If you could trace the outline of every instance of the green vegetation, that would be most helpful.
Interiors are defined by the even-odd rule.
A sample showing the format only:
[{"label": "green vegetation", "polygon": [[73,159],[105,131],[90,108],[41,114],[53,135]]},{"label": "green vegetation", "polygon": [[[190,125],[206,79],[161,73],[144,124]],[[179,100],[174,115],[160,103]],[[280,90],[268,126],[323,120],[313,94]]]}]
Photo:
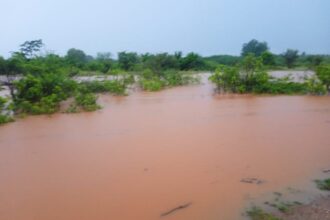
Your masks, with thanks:
[{"label": "green vegetation", "polygon": [[[71,97],[75,99],[66,112],[91,111],[101,108],[97,104],[97,93],[110,93],[116,95],[127,95],[127,89],[137,78],[138,84],[145,91],[157,91],[165,88],[190,84],[199,82],[199,78],[189,72],[194,71],[215,71],[209,79],[216,84],[218,92],[285,94],[315,94],[320,95],[330,91],[330,55],[315,55],[299,54],[297,50],[288,50],[282,54],[271,54],[267,43],[252,40],[243,45],[241,56],[221,55],[203,57],[196,53],[189,53],[183,56],[182,52],[150,54],[140,54],[133,52],[119,52],[117,59],[112,58],[111,53],[105,52],[99,53],[94,57],[87,54],[82,50],[74,48],[69,49],[65,56],[50,53],[40,54],[44,44],[41,39],[28,41],[20,45],[18,50],[7,59],[0,57],[0,86],[9,88],[10,100],[1,100],[1,123],[12,121],[11,114],[51,114],[60,110],[61,102]],[[267,71],[271,69],[284,69],[292,68],[309,69],[316,70],[316,75],[301,83],[293,82],[288,76],[280,79],[269,76]],[[84,81],[80,82],[79,76],[99,76],[99,79]]]},{"label": "green vegetation", "polygon": [[281,212],[285,213],[289,213],[292,207],[299,205],[301,205],[303,204],[297,201],[291,202],[284,202],[276,200],[276,201],[272,203],[268,202],[265,202],[265,204],[266,204],[277,209]]},{"label": "green vegetation", "polygon": [[319,66],[318,66],[316,70],[316,74],[317,76],[320,80],[326,87],[327,91],[330,92],[330,64],[326,65],[324,64]]},{"label": "green vegetation", "polygon": [[8,112],[10,110],[10,106],[8,106],[8,102],[5,98],[1,97],[0,98],[0,125],[6,123],[13,121],[13,119]]},{"label": "green vegetation", "polygon": [[330,178],[322,180],[317,180],[315,181],[317,185],[317,187],[321,190],[325,190],[329,191],[330,189]]},{"label": "green vegetation", "polygon": [[[326,76],[324,81],[313,78],[307,79],[304,83],[297,82],[293,82],[290,77],[276,78],[271,77],[267,72],[262,57],[257,57],[252,54],[247,54],[240,63],[240,64],[234,67],[220,65],[210,77],[209,79],[215,84],[218,92],[246,93],[269,94],[312,94],[321,95],[326,93],[325,86],[327,85]],[[323,68],[319,72],[326,72]]]},{"label": "green vegetation", "polygon": [[169,87],[180,86],[190,84],[197,83],[199,82],[199,78],[190,74],[186,72],[179,72],[175,70],[168,70],[161,72],[154,72],[150,69],[145,69],[140,76],[139,84],[140,84],[142,89],[148,91],[158,91],[165,87]]},{"label": "green vegetation", "polygon": [[253,207],[253,208],[247,211],[247,215],[253,220],[280,220],[280,219],[269,213],[265,212],[261,209],[257,207]]},{"label": "green vegetation", "polygon": [[253,39],[247,43],[243,44],[242,50],[241,54],[243,57],[248,55],[251,54],[252,54],[258,57],[262,55],[265,52],[269,50],[268,44],[265,42],[260,42],[255,39]]}]

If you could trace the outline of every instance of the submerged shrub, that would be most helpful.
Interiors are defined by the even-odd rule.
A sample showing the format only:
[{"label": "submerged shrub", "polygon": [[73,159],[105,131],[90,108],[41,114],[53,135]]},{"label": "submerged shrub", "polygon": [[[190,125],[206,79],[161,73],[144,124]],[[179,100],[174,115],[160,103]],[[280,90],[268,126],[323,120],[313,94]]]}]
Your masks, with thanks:
[{"label": "submerged shrub", "polygon": [[95,94],[91,93],[80,93],[75,96],[75,102],[76,106],[74,105],[70,106],[68,110],[66,111],[73,112],[77,112],[77,106],[81,107],[83,110],[88,111],[94,111],[101,108],[100,107],[97,103],[96,100],[97,100],[97,96]]},{"label": "submerged shrub", "polygon": [[143,90],[150,91],[158,91],[162,89],[165,85],[165,83],[159,79],[155,78],[153,79],[149,79],[151,80],[145,79],[140,80],[140,84]]},{"label": "submerged shrub", "polygon": [[2,97],[0,97],[0,125],[5,123],[12,122],[13,120],[13,119],[9,113],[8,111],[10,111],[10,105],[9,107],[8,103],[7,99],[6,99]]},{"label": "submerged shrub", "polygon": [[36,76],[28,75],[15,83],[16,88],[15,103],[15,110],[20,113],[43,114],[49,114],[53,113],[57,111],[59,107],[59,102],[69,97],[75,90],[77,86],[76,82],[75,82],[60,74],[42,74],[44,75]]},{"label": "submerged shrub", "polygon": [[251,210],[247,211],[247,215],[253,220],[280,220],[280,219],[276,217],[269,213],[264,212],[263,210],[257,207],[253,207]]},{"label": "submerged shrub", "polygon": [[79,90],[82,90],[87,91],[93,93],[101,93],[108,92],[117,95],[126,95],[127,86],[133,83],[134,83],[134,76],[130,74],[123,74],[119,76],[118,75],[118,79],[112,80],[92,81],[88,81],[82,82],[81,81]]},{"label": "submerged shrub", "polygon": [[322,180],[317,180],[315,181],[317,185],[317,187],[321,190],[325,190],[329,191],[330,189],[330,178]]}]

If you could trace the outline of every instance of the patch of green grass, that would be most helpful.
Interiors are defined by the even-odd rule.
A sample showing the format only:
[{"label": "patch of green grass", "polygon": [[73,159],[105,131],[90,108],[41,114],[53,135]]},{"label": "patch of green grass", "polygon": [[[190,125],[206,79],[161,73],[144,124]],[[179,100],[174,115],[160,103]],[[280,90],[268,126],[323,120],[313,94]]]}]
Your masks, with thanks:
[{"label": "patch of green grass", "polygon": [[257,207],[255,207],[251,208],[251,209],[247,211],[247,215],[253,220],[279,220],[281,219],[277,217],[269,213],[268,213]]},{"label": "patch of green grass", "polygon": [[329,191],[330,189],[330,178],[322,180],[315,180],[316,183],[318,188],[321,190],[325,190]]}]

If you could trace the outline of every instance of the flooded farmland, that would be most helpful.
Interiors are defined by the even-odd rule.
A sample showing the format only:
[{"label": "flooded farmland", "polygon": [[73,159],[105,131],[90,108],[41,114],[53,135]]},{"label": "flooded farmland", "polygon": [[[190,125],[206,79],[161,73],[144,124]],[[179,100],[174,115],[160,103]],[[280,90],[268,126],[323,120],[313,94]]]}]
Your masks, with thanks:
[{"label": "flooded farmland", "polygon": [[[201,85],[189,86],[170,89],[154,93],[141,92],[137,91],[126,97],[115,97],[103,95],[99,99],[104,109],[91,113],[67,114],[57,114],[50,116],[31,116],[0,127],[0,220],[75,220],[130,220],[134,219],[153,220],[158,219],[179,220],[185,219],[193,220],[244,219],[242,212],[251,201],[258,200],[269,193],[292,187],[302,188],[312,191],[312,180],[324,169],[330,169],[330,97],[296,96],[269,96],[233,95],[213,96],[213,85],[205,82]],[[244,180],[259,180],[261,184],[248,183]]]}]

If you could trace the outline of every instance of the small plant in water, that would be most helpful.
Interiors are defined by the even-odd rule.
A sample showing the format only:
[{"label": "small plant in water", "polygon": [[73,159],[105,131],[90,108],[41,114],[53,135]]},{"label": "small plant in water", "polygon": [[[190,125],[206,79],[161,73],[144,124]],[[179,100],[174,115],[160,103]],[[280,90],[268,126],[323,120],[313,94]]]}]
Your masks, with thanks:
[{"label": "small plant in water", "polygon": [[316,183],[318,188],[321,190],[325,190],[329,191],[330,189],[330,178],[322,180],[315,180]]},{"label": "small plant in water", "polygon": [[247,215],[253,220],[280,220],[280,218],[278,218],[275,216],[262,210],[263,209],[256,207],[255,207],[251,208],[251,209],[247,211]]}]

